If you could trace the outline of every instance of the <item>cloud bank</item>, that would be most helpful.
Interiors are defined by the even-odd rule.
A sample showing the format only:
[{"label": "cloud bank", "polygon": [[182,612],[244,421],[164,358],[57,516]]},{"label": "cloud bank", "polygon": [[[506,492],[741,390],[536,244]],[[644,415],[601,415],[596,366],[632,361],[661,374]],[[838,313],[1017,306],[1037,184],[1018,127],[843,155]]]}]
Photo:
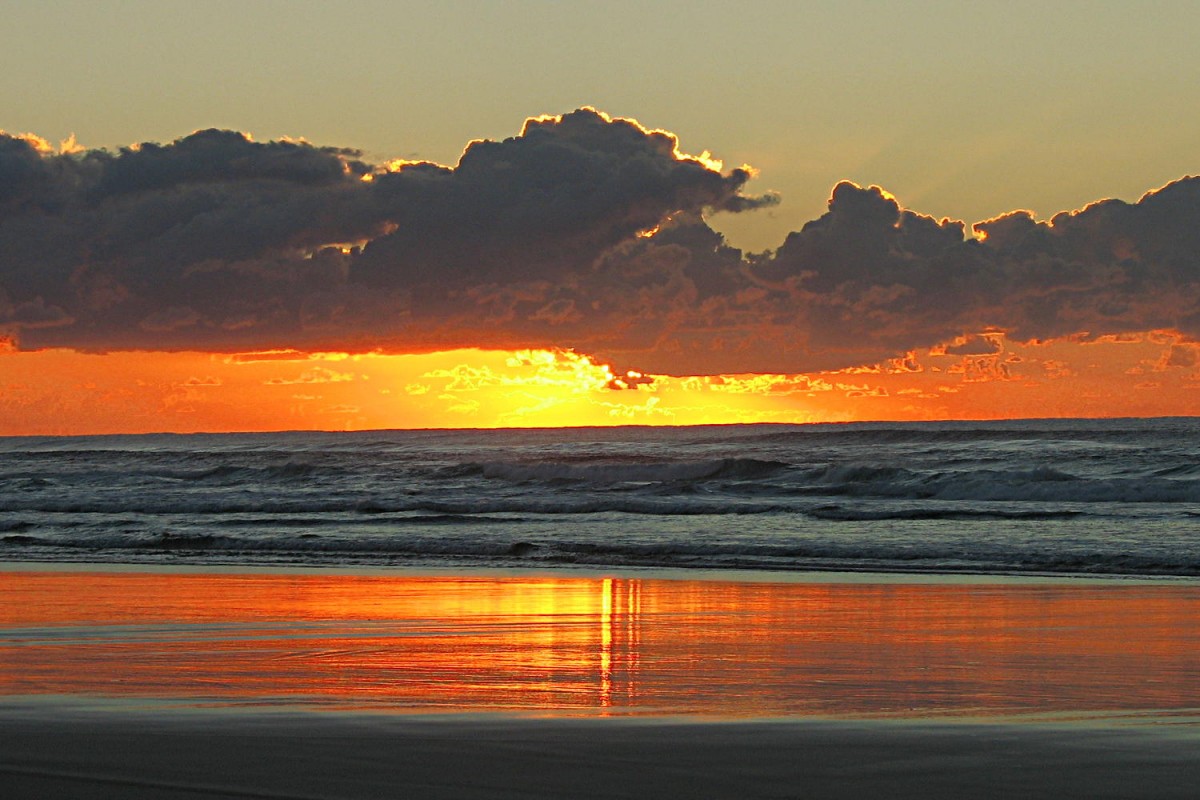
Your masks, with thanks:
[{"label": "cloud bank", "polygon": [[1111,199],[1042,222],[1021,211],[973,225],[916,214],[879,187],[835,186],[826,213],[792,233],[775,252],[749,255],[729,246],[703,220],[712,210],[750,212],[777,199],[746,194],[749,168],[725,170],[709,157],[684,154],[675,136],[586,108],[560,116],[529,119],[520,134],[503,141],[472,141],[454,167],[422,162],[367,163],[358,151],[291,141],[259,143],[241,133],[208,129],[172,142],[105,151],[58,152],[36,137],[0,134],[0,335],[23,349],[269,350],[283,348],[417,352],[460,347],[573,348],[656,373],[802,372],[872,363],[968,335],[1000,330],[1018,341],[1166,329],[1200,337],[1200,178],[1183,178],[1131,204]]}]

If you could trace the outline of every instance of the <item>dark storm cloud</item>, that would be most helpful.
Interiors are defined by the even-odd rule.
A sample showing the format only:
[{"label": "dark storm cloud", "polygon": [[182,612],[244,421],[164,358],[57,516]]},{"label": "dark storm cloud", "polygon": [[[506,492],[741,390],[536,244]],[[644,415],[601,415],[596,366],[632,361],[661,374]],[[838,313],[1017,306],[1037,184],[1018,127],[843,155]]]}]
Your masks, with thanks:
[{"label": "dark storm cloud", "polygon": [[776,200],[744,194],[749,170],[718,171],[709,160],[683,155],[673,135],[583,108],[566,116],[531,119],[515,138],[470,143],[454,168],[424,162],[384,168],[365,163],[357,151],[291,142],[257,143],[234,131],[202,131],[169,144],[55,155],[32,139],[0,135],[0,336],[14,336],[23,348],[263,350],[293,348],[416,351],[456,347],[571,347],[652,372],[692,374],[751,371],[798,372],[879,362],[939,343],[955,353],[994,353],[990,330],[1023,340],[1171,328],[1200,337],[1200,179],[1185,178],[1131,204],[1111,199],[1042,223],[1021,211],[975,225],[980,241],[960,221],[938,220],[907,210],[882,189],[839,183],[824,214],[790,235],[775,253],[748,255],[728,246],[702,219],[710,210],[746,211]]},{"label": "dark storm cloud", "polygon": [[[1185,178],[1147,195],[1135,204],[1110,199],[1041,223],[1022,211],[973,226],[987,238],[966,237],[962,222],[935,219],[904,209],[882,189],[843,183],[834,188],[827,213],[792,234],[774,254],[751,263],[747,283],[764,291],[751,305],[760,318],[757,345],[741,340],[741,359],[759,369],[779,370],[832,368],[880,361],[915,348],[947,343],[962,335],[997,330],[1019,340],[1108,334],[1156,329],[1176,329],[1191,337],[1200,336],[1200,178]],[[675,342],[698,341],[698,333],[715,326],[704,319],[673,331]],[[708,371],[729,371],[727,348],[708,348]],[[704,363],[705,348],[695,346],[686,368],[697,369]],[[660,346],[670,348],[673,337],[665,337]],[[652,359],[645,369],[663,368]]]},{"label": "dark storm cloud", "polygon": [[[367,169],[351,152],[288,142],[256,143],[239,133],[203,130],[171,144],[76,154],[40,154],[22,140],[0,135],[0,169],[4,201],[0,209],[0,324],[16,329],[23,346],[62,345],[85,348],[205,348],[216,331],[239,329],[270,318],[291,317],[340,277],[327,258],[307,258],[312,249],[333,242],[360,240],[382,232],[380,219],[372,214],[361,175]],[[38,311],[42,322],[31,326],[23,317]]]},{"label": "dark storm cloud", "polygon": [[610,119],[592,110],[580,110],[561,117],[528,120],[520,136],[501,141],[476,141],[467,147],[455,169],[407,169],[378,177],[378,188],[388,205],[403,210],[394,232],[371,242],[355,265],[354,277],[371,286],[409,286],[423,282],[429,269],[443,270],[471,282],[495,279],[512,284],[541,278],[555,280],[585,268],[610,248],[659,223],[669,214],[703,209],[744,210],[769,202],[772,198],[750,198],[739,193],[750,174],[741,168],[722,175],[696,160],[679,156],[673,135],[647,131],[631,121]]},{"label": "dark storm cloud", "polygon": [[961,340],[947,344],[944,348],[944,354],[949,355],[977,356],[984,355],[993,355],[1001,353],[1003,349],[1002,342],[995,338],[977,335],[963,336]]},{"label": "dark storm cloud", "polygon": [[521,326],[550,327],[581,317],[584,311],[556,295],[609,250],[673,214],[751,208],[774,200],[740,193],[750,174],[741,168],[722,174],[700,160],[678,153],[675,137],[585,108],[563,117],[531,119],[517,138],[470,143],[456,168],[414,163],[392,173],[367,166],[353,150],[314,147],[302,142],[257,143],[237,132],[205,130],[166,145],[147,144],[113,153],[51,154],[20,137],[0,136],[0,330],[16,333],[23,347],[199,349],[314,345],[404,349],[477,344],[470,329],[489,322],[498,341],[526,335]]},{"label": "dark storm cloud", "polygon": [[1002,323],[1018,338],[1048,338],[1082,332],[1098,335],[1157,328],[1174,328],[1194,337],[1200,335],[1200,177],[1178,180],[1130,205],[1115,199],[1096,203],[1078,212],[1058,214],[1048,223],[1034,223],[1019,213],[975,226],[988,235],[987,247],[998,255],[997,265],[1014,296]]}]

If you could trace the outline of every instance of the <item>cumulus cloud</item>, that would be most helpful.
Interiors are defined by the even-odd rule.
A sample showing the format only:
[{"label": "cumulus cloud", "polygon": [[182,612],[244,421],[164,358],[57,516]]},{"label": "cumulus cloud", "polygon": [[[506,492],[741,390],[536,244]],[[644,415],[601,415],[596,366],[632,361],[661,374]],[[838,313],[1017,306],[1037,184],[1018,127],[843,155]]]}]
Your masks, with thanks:
[{"label": "cumulus cloud", "polygon": [[[671,364],[652,355],[643,368],[709,372],[738,370],[814,370],[885,361],[916,348],[945,345],[947,352],[965,355],[995,352],[997,340],[978,331],[1002,331],[1017,341],[1073,336],[1083,338],[1168,328],[1190,337],[1200,336],[1200,185],[1200,179],[1188,177],[1150,193],[1134,204],[1110,199],[1041,223],[1024,211],[976,224],[971,237],[962,222],[936,219],[905,209],[884,189],[841,183],[832,192],[827,213],[790,235],[775,253],[745,260],[742,288],[688,303],[689,314],[660,339],[655,354],[675,352]],[[711,256],[708,248],[690,255]],[[720,305],[719,315],[705,314]]]},{"label": "cumulus cloud", "polygon": [[30,137],[0,134],[0,330],[18,336],[23,347],[264,349],[319,346],[362,348],[428,349],[472,342],[471,330],[500,344],[585,322],[587,305],[565,296],[607,251],[673,215],[751,208],[774,201],[743,194],[749,170],[719,172],[708,159],[682,154],[674,136],[585,108],[563,116],[530,119],[519,135],[503,141],[472,141],[455,168],[426,163],[371,166],[354,150],[288,142],[256,143],[244,134],[209,129],[165,145],[145,144],[112,152],[56,153]]},{"label": "cumulus cloud", "polygon": [[725,170],[707,155],[687,156],[674,135],[586,108],[565,115],[530,119],[516,137],[470,143],[454,167],[422,162],[367,163],[357,150],[291,141],[259,143],[237,132],[207,130],[171,142],[107,151],[55,150],[34,136],[0,134],[0,336],[22,348],[253,350],[262,354],[333,350],[413,352],[460,347],[571,348],[654,374],[798,373],[886,363],[924,346],[962,357],[995,356],[1001,332],[1018,341],[1071,336],[1087,339],[1168,328],[1194,339],[1200,330],[1200,178],[1184,178],[1129,204],[1111,199],[1042,222],[1021,211],[969,226],[909,211],[883,189],[840,182],[831,194],[827,213],[793,233],[773,253],[747,254],[729,246],[703,219],[711,211],[752,211],[777,199],[748,194],[749,168]]}]

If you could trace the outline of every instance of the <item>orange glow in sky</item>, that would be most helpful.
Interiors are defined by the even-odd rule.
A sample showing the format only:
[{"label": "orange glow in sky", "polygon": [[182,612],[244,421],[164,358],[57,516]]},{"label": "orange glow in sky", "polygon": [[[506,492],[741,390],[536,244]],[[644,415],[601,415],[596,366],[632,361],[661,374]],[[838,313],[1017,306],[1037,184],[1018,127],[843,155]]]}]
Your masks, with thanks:
[{"label": "orange glow in sky", "polygon": [[288,350],[233,354],[144,352],[118,352],[101,355],[62,350],[26,352],[0,348],[0,435],[27,435],[321,429],[548,427],[575,425],[673,425],[725,423],[1189,415],[1200,406],[1200,346],[1171,333],[1153,332],[1094,340],[1015,344],[998,333],[966,338],[877,365],[823,373],[665,377],[615,369],[581,353],[546,350],[505,351],[459,350],[417,355],[310,353]]},{"label": "orange glow in sky", "polygon": [[309,2],[304,14],[279,15],[270,3],[229,3],[220,15],[180,15],[168,3],[6,3],[8,68],[0,76],[0,423],[0,435],[638,425],[1191,415],[1200,413],[1200,178],[1197,167],[1200,4],[1091,3],[1067,25],[1030,24],[1038,5],[973,4],[970,31],[939,2],[752,3],[734,13],[681,15],[675,4]]}]

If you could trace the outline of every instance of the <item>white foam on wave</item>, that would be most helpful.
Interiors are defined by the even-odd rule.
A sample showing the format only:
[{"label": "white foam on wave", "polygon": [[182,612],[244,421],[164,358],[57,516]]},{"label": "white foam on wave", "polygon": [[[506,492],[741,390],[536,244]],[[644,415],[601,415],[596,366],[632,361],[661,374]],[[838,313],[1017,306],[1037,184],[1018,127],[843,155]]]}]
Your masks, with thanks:
[{"label": "white foam on wave", "polygon": [[1188,538],[1200,509],[1200,421],[1174,420],[839,426],[779,429],[749,426],[696,430],[377,432],[368,437],[319,434],[147,438],[59,443],[0,442],[0,542],[6,555],[149,560],[220,559],[222,563],[277,559],[300,563],[405,563],[408,558],[482,564],[526,563],[821,568],[837,563],[865,569],[902,567],[1013,570],[1189,572],[1200,559],[1200,542]]},{"label": "white foam on wave", "polygon": [[561,565],[770,569],[775,570],[872,570],[926,572],[979,572],[983,573],[1200,576],[1200,551],[1163,548],[1128,553],[1116,547],[1072,547],[1056,550],[1015,542],[901,539],[837,538],[813,541],[755,542],[676,538],[654,541],[612,541],[522,536],[515,530],[512,535],[481,537],[440,535],[431,532],[401,537],[379,532],[364,536],[326,535],[234,535],[150,533],[94,536],[90,541],[31,537],[0,537],[0,551],[9,557],[22,557],[22,551],[87,553],[123,560],[188,559],[195,563],[236,561],[335,564],[418,561],[496,566]]},{"label": "white foam on wave", "polygon": [[574,463],[557,461],[525,462],[489,462],[478,465],[484,478],[514,482],[539,481],[543,482],[572,481],[596,484],[688,482],[719,479],[746,480],[766,476],[786,468],[787,464],[756,459],[726,458],[722,459],[628,462],[598,461],[591,463]]}]

